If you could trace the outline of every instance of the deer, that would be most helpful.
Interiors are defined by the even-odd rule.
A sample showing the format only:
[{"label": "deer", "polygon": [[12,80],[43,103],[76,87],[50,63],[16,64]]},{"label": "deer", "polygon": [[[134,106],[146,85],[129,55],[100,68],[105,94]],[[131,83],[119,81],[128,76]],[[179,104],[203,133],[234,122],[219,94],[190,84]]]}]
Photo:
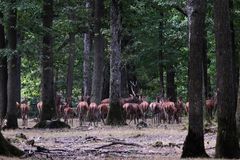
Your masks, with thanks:
[{"label": "deer", "polygon": [[178,98],[178,99],[175,105],[175,106],[177,110],[174,115],[174,119],[175,119],[177,123],[181,123],[182,120],[181,120],[183,112],[184,106],[184,104],[181,96],[179,97]]},{"label": "deer", "polygon": [[169,100],[170,99],[165,99],[162,104],[166,111],[168,116],[168,123],[170,124],[172,120],[175,120],[173,119],[175,114],[177,111],[176,106],[175,108],[175,103]]},{"label": "deer", "polygon": [[21,101],[20,108],[21,112],[22,124],[23,126],[27,126],[28,124],[28,115],[30,108],[30,107],[27,101],[26,100],[22,102]]},{"label": "deer", "polygon": [[64,107],[63,111],[64,115],[63,113],[64,121],[67,125],[70,119],[71,126],[72,125],[73,127],[73,118],[74,118],[76,114],[73,108],[69,106],[71,105],[70,104],[66,102],[63,107]]},{"label": "deer", "polygon": [[149,108],[149,103],[144,99],[147,97],[140,96],[139,98],[140,102],[139,107],[142,113],[143,113],[142,120],[145,121],[146,121],[147,115]]},{"label": "deer", "polygon": [[155,102],[150,103],[149,108],[152,114],[152,124],[157,123],[161,123],[163,120],[163,123],[165,123],[167,119],[167,114],[166,110],[163,105],[163,100],[161,100],[157,98],[157,101]]},{"label": "deer", "polygon": [[102,103],[98,105],[100,119],[102,120],[103,124],[105,124],[104,118],[105,119],[106,118],[109,111],[110,105],[109,107],[109,103]]},{"label": "deer", "polygon": [[77,106],[77,110],[79,121],[79,125],[81,126],[86,119],[87,118],[87,114],[89,109],[89,105],[87,101],[85,101],[83,95],[82,97],[81,95],[80,100]]},{"label": "deer", "polygon": [[94,126],[97,126],[96,123],[98,124],[97,121],[98,123],[99,115],[99,110],[97,104],[95,102],[91,102],[89,106],[88,113],[87,111],[87,116],[89,120],[89,125],[92,125],[92,122]]}]

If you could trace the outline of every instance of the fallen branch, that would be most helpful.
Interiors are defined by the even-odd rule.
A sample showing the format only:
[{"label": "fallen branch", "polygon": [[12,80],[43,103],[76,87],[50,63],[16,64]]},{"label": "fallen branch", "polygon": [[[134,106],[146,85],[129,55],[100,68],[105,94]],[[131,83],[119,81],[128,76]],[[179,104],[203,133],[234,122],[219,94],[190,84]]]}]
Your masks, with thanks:
[{"label": "fallen branch", "polygon": [[118,142],[113,142],[109,144],[103,145],[99,147],[93,148],[96,149],[100,149],[114,145],[119,145],[117,144],[123,145],[127,145],[132,146],[143,147],[141,145],[134,143]]}]

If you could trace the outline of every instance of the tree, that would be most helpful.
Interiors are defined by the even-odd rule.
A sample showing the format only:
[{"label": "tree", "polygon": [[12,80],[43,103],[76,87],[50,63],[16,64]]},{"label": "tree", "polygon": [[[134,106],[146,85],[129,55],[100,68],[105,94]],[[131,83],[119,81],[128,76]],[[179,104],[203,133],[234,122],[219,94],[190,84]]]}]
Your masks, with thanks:
[{"label": "tree", "polygon": [[52,41],[52,36],[51,32],[53,20],[53,0],[44,0],[43,3],[43,24],[44,30],[43,41],[43,45],[41,59],[41,96],[43,103],[43,108],[41,116],[40,121],[49,120],[50,120],[56,115],[55,106],[54,94],[53,67],[53,62]]},{"label": "tree", "polygon": [[103,0],[95,0],[94,22],[94,58],[93,73],[92,82],[91,101],[92,101],[98,104],[100,103],[102,95],[101,96],[102,92],[103,74],[103,70],[104,54],[104,38],[101,31],[103,18],[104,12],[104,5]]},{"label": "tree", "polygon": [[[69,52],[67,73],[67,99],[71,100],[67,103],[70,103],[70,106],[72,106],[72,101],[71,103],[72,99],[71,101],[73,86],[73,77],[74,65],[76,53],[75,38],[75,34],[73,31],[69,33]],[[73,9],[70,9],[69,12],[70,12],[68,16],[72,23],[72,25],[73,27],[76,20],[75,15],[75,14]]]},{"label": "tree", "polygon": [[7,91],[7,128],[14,128],[12,129],[18,128],[17,117],[16,98],[17,98],[16,93],[18,92],[16,83],[18,67],[17,63],[18,61],[18,52],[16,51],[17,43],[17,34],[16,27],[17,11],[15,6],[14,6],[16,1],[15,0],[11,0],[9,4],[9,8],[7,24],[7,32],[8,48],[11,52],[11,53],[8,58],[8,72]]},{"label": "tree", "polygon": [[5,35],[3,21],[3,13],[0,13],[0,76],[1,74],[0,79],[0,124],[1,124],[3,119],[4,119],[6,115],[7,105],[7,58],[5,54],[4,56],[4,50],[3,50],[5,47]]},{"label": "tree", "polygon": [[159,61],[159,88],[160,96],[163,96],[164,98],[164,75],[163,60],[163,47],[164,41],[163,37],[164,39],[163,30],[163,24],[164,26],[163,19],[164,15],[162,11],[160,13],[159,31],[159,57],[158,55]]},{"label": "tree", "polygon": [[189,32],[189,51],[190,49],[189,57],[189,87],[188,91],[189,99],[189,123],[188,134],[184,142],[183,150],[181,158],[192,157],[208,157],[205,151],[204,145],[203,122],[203,102],[202,98],[203,94],[203,65],[202,60],[203,62],[204,42],[205,15],[206,2],[201,0],[189,0],[187,6],[188,4]]},{"label": "tree", "polygon": [[84,33],[84,43],[83,60],[83,95],[86,96],[90,96],[91,94],[91,73],[90,56],[92,48],[92,40],[91,31],[91,27],[90,27],[93,9],[93,3],[92,5],[91,0],[87,0],[89,1],[86,1],[86,8],[88,11],[88,23],[87,25],[88,29],[87,33]]},{"label": "tree", "polygon": [[20,150],[14,146],[9,143],[3,136],[0,130],[0,155],[9,156],[15,156],[19,157],[25,154],[24,153],[24,152]]},{"label": "tree", "polygon": [[[69,49],[68,65],[66,66],[68,66],[67,73],[67,98],[71,98],[72,97],[73,81],[73,73],[74,67],[75,55],[76,51],[75,46],[75,34],[73,33],[69,33],[69,38],[70,36],[69,41],[70,41],[69,48]],[[71,101],[69,102],[70,103],[71,103]],[[71,105],[73,104],[71,104],[69,104]]]},{"label": "tree", "polygon": [[216,146],[216,158],[239,158],[239,147],[238,138],[236,130],[236,120],[235,115],[236,111],[235,88],[235,83],[234,76],[235,78],[234,72],[235,73],[233,65],[234,61],[233,57],[232,38],[230,23],[230,14],[229,1],[223,0],[214,0],[214,20],[216,47],[217,76],[217,104],[218,126]]},{"label": "tree", "polygon": [[167,97],[170,98],[171,101],[176,102],[177,98],[176,95],[177,97],[176,92],[175,77],[175,69],[173,65],[174,64],[169,64],[167,67],[167,73],[166,80],[167,84],[166,85]]},{"label": "tree", "polygon": [[110,25],[111,35],[111,47],[110,68],[110,109],[107,118],[107,124],[112,125],[119,125],[124,124],[124,120],[122,108],[120,104],[121,90],[121,23],[120,0],[111,0],[110,19],[111,27]]}]

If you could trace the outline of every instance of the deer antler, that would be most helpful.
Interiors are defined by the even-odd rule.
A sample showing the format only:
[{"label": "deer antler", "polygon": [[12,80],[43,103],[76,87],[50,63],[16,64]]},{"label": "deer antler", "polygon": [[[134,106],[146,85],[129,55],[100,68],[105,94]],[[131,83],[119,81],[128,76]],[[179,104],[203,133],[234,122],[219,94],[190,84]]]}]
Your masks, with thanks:
[{"label": "deer antler", "polygon": [[136,93],[134,92],[133,85],[135,88],[136,85],[131,81],[129,82],[131,83],[130,87],[133,95],[136,96]]}]

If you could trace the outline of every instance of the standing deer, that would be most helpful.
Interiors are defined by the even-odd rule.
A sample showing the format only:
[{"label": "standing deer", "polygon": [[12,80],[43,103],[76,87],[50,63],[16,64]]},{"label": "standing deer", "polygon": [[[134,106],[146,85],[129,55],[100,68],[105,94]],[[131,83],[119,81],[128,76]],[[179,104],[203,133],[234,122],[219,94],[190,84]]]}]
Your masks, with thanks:
[{"label": "standing deer", "polygon": [[79,125],[81,126],[86,119],[87,118],[87,114],[89,109],[89,104],[88,106],[87,100],[86,102],[82,96],[80,99],[80,101],[77,106],[77,110],[79,121]]}]

